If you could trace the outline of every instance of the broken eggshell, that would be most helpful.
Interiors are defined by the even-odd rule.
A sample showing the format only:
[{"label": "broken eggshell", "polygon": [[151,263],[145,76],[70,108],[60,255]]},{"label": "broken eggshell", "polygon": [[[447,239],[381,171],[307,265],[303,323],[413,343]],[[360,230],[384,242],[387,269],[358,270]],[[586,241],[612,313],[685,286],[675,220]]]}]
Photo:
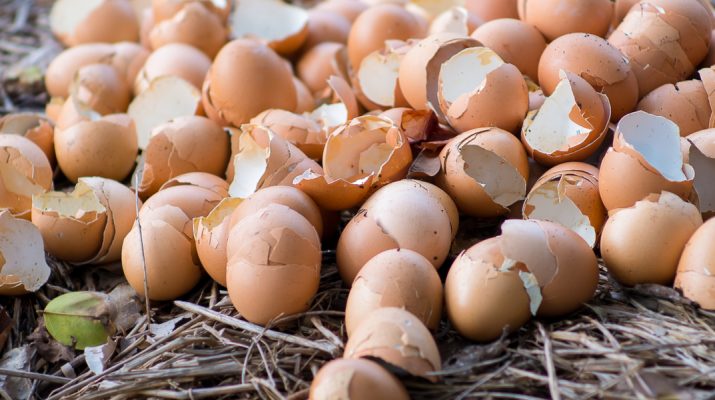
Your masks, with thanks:
[{"label": "broken eggshell", "polygon": [[14,134],[23,136],[35,143],[46,155],[50,165],[54,166],[56,162],[54,147],[54,127],[51,121],[45,117],[39,114],[29,113],[16,113],[6,115],[0,119],[0,134]]},{"label": "broken eggshell", "polygon": [[409,400],[409,394],[400,381],[388,371],[377,363],[366,359],[356,359],[340,358],[331,361],[322,366],[311,383],[309,395],[309,399],[317,400],[349,399],[356,400],[360,399],[383,400]]},{"label": "broken eggshell", "polygon": [[180,43],[171,43],[157,49],[150,54],[138,74],[136,78],[132,83],[135,95],[138,95],[149,87],[152,81],[160,77],[167,76],[174,76],[183,79],[194,86],[197,90],[201,88],[208,71],[211,65],[211,59],[196,48],[186,44]]},{"label": "broken eggshell", "polygon": [[668,83],[657,88],[645,96],[638,104],[638,110],[668,118],[679,126],[681,136],[686,136],[709,127],[713,114],[706,90],[702,82],[698,80],[690,80],[672,84]]},{"label": "broken eggshell", "polygon": [[52,178],[53,174],[50,164],[45,154],[35,143],[23,136],[13,134],[1,133],[0,138],[0,186],[0,209],[8,209],[16,217],[29,220],[32,206],[32,196],[51,190],[53,186]]},{"label": "broken eggshell", "polygon": [[704,218],[709,218],[715,215],[715,189],[712,184],[712,178],[715,173],[715,129],[712,128],[693,133],[686,138],[684,155],[687,159],[687,163],[691,165],[695,173],[694,184],[694,188],[697,198],[697,204]]},{"label": "broken eggshell", "polygon": [[50,28],[62,43],[69,47],[85,43],[98,43],[103,42],[110,43],[124,41],[136,42],[139,37],[139,21],[129,1],[119,0],[59,0],[54,3],[50,12],[49,20]]},{"label": "broken eggshell", "polygon": [[210,277],[223,286],[227,286],[226,273],[228,260],[227,255],[227,245],[231,216],[235,209],[243,200],[239,198],[224,198],[206,217],[193,218],[193,232],[197,253],[203,267]]},{"label": "broken eggshell", "polygon": [[674,284],[675,288],[682,290],[683,296],[695,302],[702,308],[706,310],[715,310],[715,267],[713,263],[714,258],[712,242],[715,235],[715,219],[711,219],[699,227],[692,235],[685,246],[679,261]]},{"label": "broken eggshell", "polygon": [[1,210],[0,218],[0,295],[7,296],[19,295],[36,291],[46,283],[50,275],[50,268],[46,263],[42,236],[37,228],[33,224],[26,220],[13,217],[10,211]]},{"label": "broken eggshell", "polygon": [[179,11],[169,18],[155,22],[149,33],[149,39],[152,49],[158,49],[166,44],[175,43],[184,43],[195,47],[205,53],[208,57],[213,58],[228,39],[228,32],[218,15],[209,9],[201,2],[187,2]]},{"label": "broken eggshell", "polygon": [[603,38],[608,33],[613,17],[614,9],[613,0],[542,0],[538,1],[528,0],[518,0],[518,7],[521,20],[534,26],[542,33],[549,42],[563,35],[576,32],[589,33]]},{"label": "broken eggshell", "polygon": [[71,85],[69,90],[70,94],[75,100],[80,102],[86,107],[102,115],[126,112],[130,101],[131,91],[124,79],[112,65],[98,63],[81,67],[77,72]]},{"label": "broken eggshell", "polygon": [[232,10],[229,20],[231,37],[235,39],[251,39],[263,42],[281,55],[289,55],[297,51],[304,43],[308,35],[308,12],[302,8],[291,5],[278,0],[243,0]]},{"label": "broken eggshell", "polygon": [[210,190],[221,197],[228,197],[228,191],[229,185],[224,179],[220,178],[214,174],[203,172],[191,172],[179,175],[168,180],[160,187],[160,191],[171,187],[180,186],[195,186]]},{"label": "broken eggshell", "polygon": [[398,81],[400,64],[406,53],[412,46],[412,42],[405,42],[397,40],[387,40],[383,49],[377,50],[365,56],[362,60],[353,78],[353,87],[362,105],[369,110],[381,109],[406,106],[407,104],[401,91]]},{"label": "broken eggshell", "polygon": [[312,119],[306,116],[279,109],[271,109],[265,111],[254,117],[250,120],[250,124],[264,126],[292,144],[305,153],[308,157],[318,160],[322,158],[323,150],[327,139],[324,131],[320,125]]}]

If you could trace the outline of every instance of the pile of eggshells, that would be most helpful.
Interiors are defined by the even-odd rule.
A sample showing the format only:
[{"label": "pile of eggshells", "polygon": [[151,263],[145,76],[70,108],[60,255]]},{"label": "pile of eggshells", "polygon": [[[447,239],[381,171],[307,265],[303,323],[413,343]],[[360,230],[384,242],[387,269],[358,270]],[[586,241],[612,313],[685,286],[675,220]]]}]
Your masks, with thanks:
[{"label": "pile of eggshells", "polygon": [[[121,261],[126,279],[137,292],[155,301],[173,300],[191,291],[206,273],[226,289],[240,316],[261,326],[308,310],[319,288],[323,245],[336,239],[340,211],[354,214],[337,238],[338,272],[350,290],[345,311],[345,357],[327,364],[315,377],[311,398],[408,398],[404,386],[382,366],[433,381],[439,379],[440,355],[432,334],[444,318],[467,339],[486,342],[517,330],[534,317],[560,318],[579,309],[597,291],[599,253],[612,277],[623,285],[650,284],[672,285],[704,309],[715,310],[715,220],[703,222],[715,214],[715,46],[710,48],[715,18],[707,0],[327,0],[308,10],[275,0],[92,0],[57,0],[50,16],[52,30],[66,47],[47,68],[46,85],[51,98],[44,115],[14,114],[0,119],[0,294],[11,295],[37,290],[50,276],[42,249],[57,259],[79,265]],[[499,235],[476,243],[445,265],[462,218],[506,218]],[[75,186],[53,192],[53,187],[63,177]],[[444,284],[437,271],[448,268]]]}]

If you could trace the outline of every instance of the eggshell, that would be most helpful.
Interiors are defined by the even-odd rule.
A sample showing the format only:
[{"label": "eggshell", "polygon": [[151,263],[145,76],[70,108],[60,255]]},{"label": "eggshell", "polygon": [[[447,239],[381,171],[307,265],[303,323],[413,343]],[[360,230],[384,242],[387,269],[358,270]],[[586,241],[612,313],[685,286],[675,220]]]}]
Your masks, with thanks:
[{"label": "eggshell", "polygon": [[311,223],[298,213],[283,205],[271,204],[243,219],[230,230],[228,242],[228,254],[227,287],[231,301],[238,312],[249,321],[265,326],[277,317],[293,315],[307,310],[313,296],[317,293],[320,276],[321,256],[320,240]]},{"label": "eggshell", "polygon": [[305,113],[313,111],[316,107],[316,101],[310,91],[307,87],[301,80],[296,77],[292,78],[295,87],[296,93],[296,105],[295,112],[300,114],[301,113]]},{"label": "eggshell", "polygon": [[227,283],[226,273],[228,261],[227,254],[227,246],[231,217],[235,209],[240,205],[243,200],[236,198],[224,198],[206,217],[198,217],[193,219],[193,235],[195,242],[197,253],[203,267],[212,279],[225,287]]},{"label": "eggshell", "polygon": [[715,129],[711,128],[694,133],[688,136],[686,144],[687,151],[684,157],[687,157],[689,163],[693,168],[695,175],[693,186],[698,200],[696,203],[705,219],[710,218],[715,215],[715,189],[711,183],[713,174],[715,173]]},{"label": "eggshell", "polygon": [[331,11],[342,15],[352,23],[362,12],[368,8],[368,6],[363,0],[327,0],[316,4],[315,9]]},{"label": "eggshell", "polygon": [[598,36],[580,33],[573,33],[559,37],[548,45],[542,54],[539,64],[539,83],[546,95],[551,95],[560,81],[560,70],[568,71],[577,75],[584,79],[598,92],[605,94],[609,99],[612,109],[611,121],[616,122],[625,115],[635,109],[639,98],[638,81],[627,58],[616,48]]},{"label": "eggshell", "polygon": [[255,39],[263,42],[280,54],[285,55],[292,54],[300,48],[308,36],[308,12],[302,8],[291,5],[278,0],[243,0],[231,11],[230,22],[231,37],[235,39]]},{"label": "eggshell", "polygon": [[695,302],[702,308],[706,310],[715,310],[715,304],[715,268],[712,263],[715,258],[712,244],[715,233],[715,220],[711,219],[698,228],[692,235],[685,246],[679,261],[675,279],[675,287],[683,291],[683,296]]},{"label": "eggshell", "polygon": [[345,46],[339,43],[327,42],[320,43],[312,47],[303,54],[296,65],[296,72],[299,77],[313,93],[321,92],[328,87],[327,80],[330,76],[337,73],[334,61],[336,55]]},{"label": "eggshell", "polygon": [[708,95],[702,82],[698,80],[690,80],[661,86],[646,95],[639,103],[637,109],[648,113],[665,117],[676,123],[679,127],[681,136],[686,136],[709,127],[709,122],[713,113],[708,99]]},{"label": "eggshell", "polygon": [[106,64],[92,64],[80,68],[77,73],[73,82],[70,87],[70,93],[73,98],[92,110],[102,115],[126,112],[130,101],[131,92],[123,77],[119,75],[114,67]]},{"label": "eggshell", "polygon": [[520,17],[524,21],[534,26],[542,32],[548,41],[552,41],[557,38],[564,35],[577,32],[588,33],[603,37],[608,33],[613,17],[613,2],[609,0],[573,0],[564,2],[560,0],[543,0],[539,1],[519,0]]},{"label": "eggshell", "polygon": [[323,149],[327,140],[325,134],[318,123],[305,116],[278,109],[270,109],[261,113],[250,120],[251,124],[264,126],[294,145],[312,159],[321,159],[323,154]]},{"label": "eggshell", "polygon": [[163,46],[153,51],[146,61],[139,73],[134,84],[134,93],[138,94],[147,89],[153,80],[163,76],[175,76],[181,78],[190,83],[199,90],[211,65],[211,59],[196,48],[187,44],[181,43],[171,43]]},{"label": "eggshell", "polygon": [[377,358],[388,364],[398,367],[410,374],[436,382],[439,378],[431,373],[441,371],[441,358],[435,341],[429,331],[419,319],[409,312],[398,308],[390,307],[384,307],[373,311],[364,318],[363,322],[354,329],[345,346],[344,357],[349,359],[370,358]]},{"label": "eggshell", "polygon": [[0,295],[7,296],[21,295],[30,292],[37,291],[49,278],[51,272],[50,268],[46,263],[42,237],[38,229],[28,221],[13,217],[10,211],[4,210],[0,212],[0,265]]},{"label": "eggshell", "polygon": [[516,19],[519,17],[517,11],[517,4],[518,0],[465,0],[465,8],[486,22],[497,19],[504,18],[509,18]]},{"label": "eggshell", "polygon": [[398,78],[400,64],[406,53],[412,47],[412,43],[395,40],[390,40],[385,43],[384,48],[366,55],[362,60],[358,69],[353,77],[353,88],[362,105],[369,110],[403,106],[408,105],[399,87]]},{"label": "eggshell", "polygon": [[400,381],[377,363],[364,359],[346,359],[342,358],[328,362],[319,370],[311,384],[309,396],[309,400],[329,400],[339,398],[357,400],[361,399],[384,400],[406,400],[410,398],[408,393]]},{"label": "eggshell", "polygon": [[222,176],[227,166],[230,152],[229,136],[214,122],[208,118],[196,116],[184,116],[172,120],[156,127],[152,132],[152,136],[143,154],[144,158],[144,168],[139,188],[139,192],[142,198],[146,198],[157,192],[166,181],[181,174],[192,172],[207,172],[218,176]]},{"label": "eggshell", "polygon": [[137,41],[139,33],[139,24],[138,19],[130,3],[123,0],[59,0],[54,3],[50,12],[50,28],[62,43],[71,47],[79,44],[104,42],[109,43],[124,41]]},{"label": "eggshell", "polygon": [[[189,219],[208,215],[213,208],[224,198],[221,195],[202,187],[190,185],[182,185],[180,186],[170,187],[160,191],[148,198],[140,210],[140,217],[151,212],[152,209],[158,209],[167,204],[180,209]],[[191,226],[188,231],[191,232]],[[188,237],[192,235],[189,232]]]},{"label": "eggshell", "polygon": [[32,196],[43,193],[52,189],[53,185],[52,177],[53,173],[47,157],[37,145],[23,136],[3,133],[0,137],[0,187],[0,208],[7,209],[16,217],[29,220],[30,216]]},{"label": "eggshell", "polygon": [[54,148],[54,127],[51,121],[40,114],[28,113],[15,113],[6,115],[0,119],[0,134],[14,134],[23,136],[35,143],[45,154],[48,160],[53,167],[56,163]]},{"label": "eggshell", "polygon": [[318,8],[312,8],[308,13],[307,29],[308,33],[302,48],[303,51],[309,50],[321,43],[333,43],[346,44],[352,24],[346,17],[336,12]]},{"label": "eggshell", "polygon": [[[662,192],[658,195],[648,196],[631,207],[618,210],[611,215],[603,229],[600,245],[602,256],[610,274],[618,281],[625,285],[631,285],[647,283],[668,285],[673,281],[681,254],[688,240],[703,223],[699,210],[693,205],[668,192]],[[648,224],[648,229],[643,229],[644,224]]]},{"label": "eggshell", "polygon": [[431,263],[420,254],[410,250],[397,248],[383,252],[370,259],[360,271],[353,282],[346,304],[346,329],[348,336],[364,321],[366,316],[373,310],[384,307],[396,307],[405,309],[415,315],[431,330],[436,330],[441,317],[443,288],[439,276]]},{"label": "eggshell", "polygon": [[318,123],[327,136],[343,125],[347,124],[351,119],[356,118],[360,115],[359,105],[356,96],[348,82],[340,76],[332,75],[327,80],[328,86],[320,97],[319,101],[324,103],[311,112],[304,115]]},{"label": "eggshell", "polygon": [[422,142],[428,139],[429,135],[437,129],[438,123],[435,112],[428,110],[415,110],[408,107],[399,107],[389,109],[379,114],[378,116],[386,118],[392,121],[405,135],[410,143]]},{"label": "eggshell", "polygon": [[482,24],[482,20],[474,14],[470,13],[467,9],[461,6],[453,6],[443,11],[431,20],[428,33],[431,35],[437,33],[450,32],[466,36],[473,32],[478,26]]},{"label": "eggshell", "polygon": [[152,48],[157,49],[169,43],[184,43],[195,47],[205,53],[208,57],[213,58],[228,39],[228,33],[219,16],[212,12],[199,2],[192,2],[187,4],[169,19],[165,19],[155,23],[149,33],[149,40]]},{"label": "eggshell", "polygon": [[214,174],[203,172],[188,172],[190,173],[181,174],[166,181],[160,188],[160,191],[171,187],[180,186],[195,186],[210,190],[221,197],[228,197],[228,190],[229,186],[227,182]]},{"label": "eggshell", "polygon": [[434,182],[452,197],[462,213],[472,216],[491,217],[506,214],[509,206],[523,199],[526,194],[526,185],[529,175],[527,156],[519,140],[510,133],[497,128],[483,128],[466,132],[450,140],[440,153],[441,170]]},{"label": "eggshell", "polygon": [[[210,81],[205,100],[210,102],[224,119],[235,126],[239,126],[266,109],[275,108],[292,111],[296,106],[296,95],[295,88],[292,82],[292,74],[290,66],[269,48],[255,41],[246,39],[237,39],[225,45],[216,57],[207,77]],[[241,92],[241,97],[235,94]]]},{"label": "eggshell", "polygon": [[151,9],[158,23],[166,19],[172,18],[176,14],[182,10],[187,4],[196,3],[200,4],[220,18],[221,23],[225,23],[229,18],[232,2],[228,1],[202,0],[151,0]]}]

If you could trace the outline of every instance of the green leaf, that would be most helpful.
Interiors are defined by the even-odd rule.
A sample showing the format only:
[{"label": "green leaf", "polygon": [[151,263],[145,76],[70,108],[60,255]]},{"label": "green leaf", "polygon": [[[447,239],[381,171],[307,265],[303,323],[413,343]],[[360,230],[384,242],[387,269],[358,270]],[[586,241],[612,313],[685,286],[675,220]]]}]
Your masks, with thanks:
[{"label": "green leaf", "polygon": [[82,291],[63,294],[53,299],[46,307],[44,311],[44,317],[46,328],[55,340],[65,345],[72,346],[81,350],[87,347],[100,345],[107,342],[107,338],[115,333],[113,318],[116,313],[109,296],[103,293]]}]

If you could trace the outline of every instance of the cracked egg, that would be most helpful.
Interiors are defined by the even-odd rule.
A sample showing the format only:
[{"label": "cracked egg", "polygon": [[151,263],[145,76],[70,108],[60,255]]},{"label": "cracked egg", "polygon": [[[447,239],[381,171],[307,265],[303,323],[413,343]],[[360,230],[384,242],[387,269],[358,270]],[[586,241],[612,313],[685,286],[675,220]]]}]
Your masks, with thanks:
[{"label": "cracked egg", "polygon": [[50,164],[45,154],[35,143],[23,136],[13,134],[1,133],[0,138],[0,209],[8,209],[16,217],[29,220],[31,215],[32,201],[32,196],[51,190],[53,186],[52,178],[53,174]]}]

